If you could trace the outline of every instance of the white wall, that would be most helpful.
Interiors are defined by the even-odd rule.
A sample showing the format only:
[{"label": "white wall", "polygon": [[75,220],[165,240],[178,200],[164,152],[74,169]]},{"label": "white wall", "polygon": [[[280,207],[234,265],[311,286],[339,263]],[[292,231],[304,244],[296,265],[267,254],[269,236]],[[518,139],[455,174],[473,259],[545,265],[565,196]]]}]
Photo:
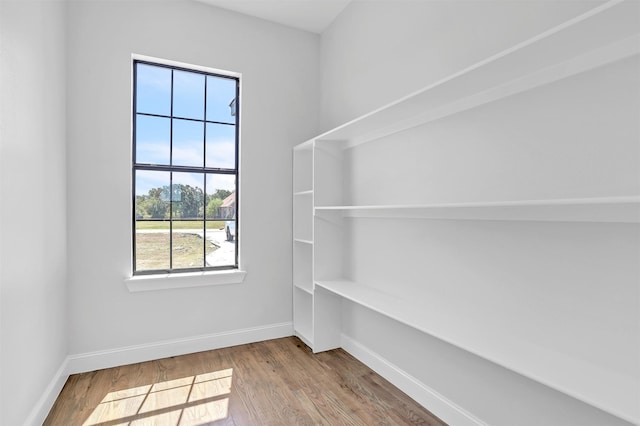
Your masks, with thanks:
[{"label": "white wall", "polygon": [[462,0],[410,1],[399,0],[395,1],[352,1],[321,37],[321,129],[327,130],[384,105],[503,50],[592,8],[603,1],[504,1],[494,0],[484,1]]},{"label": "white wall", "polygon": [[0,209],[0,425],[18,425],[23,423],[62,363],[67,353],[66,213],[65,128],[65,7],[63,3],[31,1],[1,1],[0,6],[0,191],[2,203]]},{"label": "white wall", "polygon": [[[232,331],[239,329],[291,322],[291,146],[312,136],[317,130],[319,75],[319,36],[188,1],[74,1],[69,4],[68,25],[68,89],[69,100],[68,189],[70,308],[70,353],[75,354]],[[132,293],[127,290],[123,279],[130,274],[131,230],[130,139],[131,53],[140,54],[242,73],[241,210],[242,266],[248,273],[243,284]]]}]

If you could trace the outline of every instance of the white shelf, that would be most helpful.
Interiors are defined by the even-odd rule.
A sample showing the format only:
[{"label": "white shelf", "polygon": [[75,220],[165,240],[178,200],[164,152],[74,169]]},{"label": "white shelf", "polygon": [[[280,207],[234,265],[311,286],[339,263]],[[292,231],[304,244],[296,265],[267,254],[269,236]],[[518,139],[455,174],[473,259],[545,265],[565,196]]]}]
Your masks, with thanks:
[{"label": "white shelf", "polygon": [[[347,280],[336,280],[332,281],[316,281],[314,285],[439,339],[504,367],[524,376],[623,418],[633,419],[628,407],[633,407],[637,384],[632,377],[618,374],[593,365],[576,358],[513,338],[505,339],[503,334],[478,322],[461,322],[459,315],[444,308],[436,301],[422,300],[405,300],[370,287]],[[616,389],[616,395],[625,395],[627,401],[612,397],[609,390]],[[562,381],[558,380],[554,372],[561,371]]]},{"label": "white shelf", "polygon": [[313,245],[313,241],[312,240],[308,240],[304,239],[294,238],[294,242],[306,244]]},{"label": "white shelf", "polygon": [[313,190],[311,189],[307,190],[305,190],[296,192],[292,195],[296,196],[302,196],[309,195],[313,194]]},{"label": "white shelf", "polygon": [[403,313],[408,304],[405,303],[397,297],[369,287],[364,286],[348,280],[332,280],[330,281],[316,281],[315,285],[368,308],[385,315],[405,324],[415,327],[415,322],[409,321],[404,317]]},{"label": "white shelf", "polygon": [[313,294],[313,290],[310,289],[303,286],[302,284],[294,283],[294,287],[297,289],[302,291],[310,295],[311,297]]},{"label": "white shelf", "polygon": [[640,223],[640,196],[630,196],[626,197],[612,197],[516,201],[498,202],[450,203],[415,205],[380,205],[358,206],[315,206],[315,213],[321,215],[326,212],[338,212],[344,217],[377,217],[400,218],[429,218],[467,220],[503,220],[526,221],[560,221]]},{"label": "white shelf", "polygon": [[303,143],[301,143],[293,147],[294,152],[297,151],[313,150],[313,141],[310,140]]},{"label": "white shelf", "polygon": [[624,2],[613,0],[599,6],[575,18],[464,69],[403,98],[327,132],[305,143],[304,147],[314,141],[346,141],[345,148],[358,145],[512,95],[519,93],[638,54],[640,50],[637,11],[633,2]]}]

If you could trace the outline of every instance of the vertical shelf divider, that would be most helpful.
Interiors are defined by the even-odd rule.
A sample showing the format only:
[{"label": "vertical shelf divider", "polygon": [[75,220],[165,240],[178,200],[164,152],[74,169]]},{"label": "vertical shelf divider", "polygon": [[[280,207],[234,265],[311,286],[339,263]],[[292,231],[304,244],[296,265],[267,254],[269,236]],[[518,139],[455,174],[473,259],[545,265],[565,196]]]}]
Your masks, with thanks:
[{"label": "vertical shelf divider", "polygon": [[293,324],[295,334],[306,344],[313,347],[313,253],[314,249],[313,236],[313,140],[296,146],[293,151],[293,261],[292,270],[293,284]]}]

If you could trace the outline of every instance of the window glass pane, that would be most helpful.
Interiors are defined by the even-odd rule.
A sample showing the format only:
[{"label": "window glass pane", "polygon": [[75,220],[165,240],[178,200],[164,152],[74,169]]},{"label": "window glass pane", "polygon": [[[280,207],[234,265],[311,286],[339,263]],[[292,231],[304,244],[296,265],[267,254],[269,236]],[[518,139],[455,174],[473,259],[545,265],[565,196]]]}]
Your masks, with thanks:
[{"label": "window glass pane", "polygon": [[[170,250],[169,231],[167,227],[166,232],[152,232],[147,229],[145,224],[136,223],[136,272],[158,270],[167,271],[170,267]],[[140,228],[138,225],[142,225]]]},{"label": "window glass pane", "polygon": [[171,101],[171,69],[143,64],[137,64],[136,75],[136,112],[151,113],[151,114],[170,115]]},{"label": "window glass pane", "polygon": [[168,165],[170,158],[170,118],[165,118],[141,115],[136,115],[136,162],[144,164],[157,164]]},{"label": "window glass pane", "polygon": [[206,167],[236,169],[235,125],[225,125],[221,124],[207,123],[206,126]]},{"label": "window glass pane", "polygon": [[193,166],[202,167],[204,163],[204,123],[186,120],[173,119],[173,146],[172,150],[173,156],[172,161],[172,165],[185,166]]},{"label": "window glass pane", "polygon": [[204,107],[205,75],[175,70],[174,74],[173,91],[174,89],[173,106],[173,116],[187,118],[200,119],[204,119]]},{"label": "window glass pane", "polygon": [[179,229],[174,229],[172,236],[173,249],[172,253],[173,257],[173,269],[197,268],[201,268],[205,266],[204,246],[205,242],[211,249],[211,243],[207,241],[203,241],[203,223],[199,222],[199,228]]},{"label": "window glass pane", "polygon": [[207,174],[207,219],[224,220],[235,218],[235,175]]},{"label": "window glass pane", "polygon": [[203,219],[204,209],[204,175],[195,173],[183,173],[173,172],[172,195],[173,199],[172,208],[172,246],[173,268],[196,268],[205,266],[205,243],[210,249],[211,243],[204,240],[204,223]]},{"label": "window glass pane", "polygon": [[135,267],[136,271],[155,270],[168,270],[170,266],[169,215],[169,172],[143,171],[135,171],[135,185],[136,189],[135,204],[135,228],[136,236]]},{"label": "window glass pane", "polygon": [[208,255],[207,261],[210,266],[228,266],[235,265],[236,253],[236,204],[235,175],[207,174],[207,207],[206,211],[207,221],[207,236],[218,248],[212,253]]},{"label": "window glass pane", "polygon": [[192,220],[203,219],[204,207],[204,175],[197,173],[187,173],[173,172],[172,195],[172,220]]},{"label": "window glass pane", "polygon": [[228,123],[235,123],[235,118],[231,113],[230,103],[236,98],[236,80],[227,78],[223,78],[211,76],[207,76],[207,120]]}]

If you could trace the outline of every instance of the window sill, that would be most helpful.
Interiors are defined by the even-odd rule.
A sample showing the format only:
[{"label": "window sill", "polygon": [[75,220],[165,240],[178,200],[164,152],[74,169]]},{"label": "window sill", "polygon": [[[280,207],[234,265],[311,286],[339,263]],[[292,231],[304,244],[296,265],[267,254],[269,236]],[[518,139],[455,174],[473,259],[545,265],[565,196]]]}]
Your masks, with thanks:
[{"label": "window sill", "polygon": [[247,273],[246,271],[238,270],[233,270],[213,271],[189,273],[154,275],[133,276],[125,279],[126,286],[130,292],[139,292],[194,287],[198,287],[242,283]]}]

